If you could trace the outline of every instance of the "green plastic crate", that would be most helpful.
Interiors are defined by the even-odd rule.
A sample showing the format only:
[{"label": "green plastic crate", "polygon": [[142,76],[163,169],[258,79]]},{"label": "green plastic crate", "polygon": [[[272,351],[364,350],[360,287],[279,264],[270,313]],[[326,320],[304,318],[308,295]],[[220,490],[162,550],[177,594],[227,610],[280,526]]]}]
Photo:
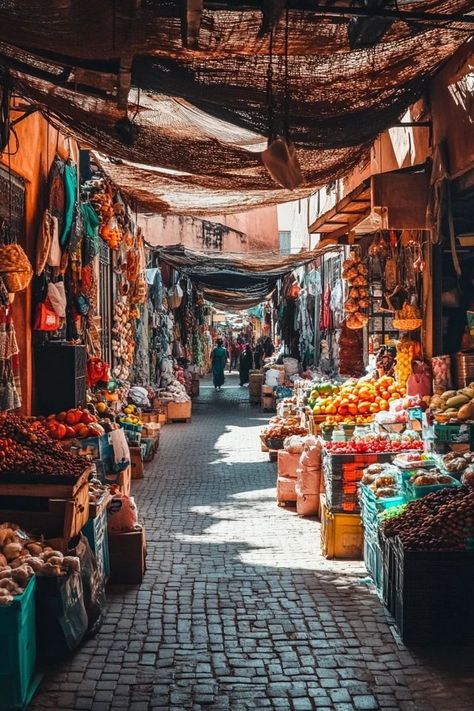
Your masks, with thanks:
[{"label": "green plastic crate", "polygon": [[35,673],[36,661],[36,616],[35,599],[36,579],[33,575],[22,595],[16,596],[10,606],[0,606],[0,657],[2,661],[0,668],[0,709],[11,711],[22,710],[28,706],[40,680],[40,676]]},{"label": "green plastic crate", "polygon": [[474,444],[474,424],[468,423],[456,424],[435,424],[434,429],[435,441],[442,443],[461,444]]},{"label": "green plastic crate", "polygon": [[421,498],[426,495],[440,490],[446,488],[450,488],[459,487],[460,483],[455,479],[451,477],[452,481],[449,483],[445,483],[422,486],[415,486],[407,482],[406,485],[407,497],[412,500]]}]

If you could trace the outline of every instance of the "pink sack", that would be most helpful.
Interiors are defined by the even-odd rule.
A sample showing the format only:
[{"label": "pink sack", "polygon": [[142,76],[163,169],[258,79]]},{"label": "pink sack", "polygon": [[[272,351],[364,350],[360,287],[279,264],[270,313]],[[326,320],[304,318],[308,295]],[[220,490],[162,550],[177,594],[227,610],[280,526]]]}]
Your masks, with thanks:
[{"label": "pink sack", "polygon": [[298,515],[303,516],[318,515],[319,511],[319,495],[299,495],[297,499],[296,506]]},{"label": "pink sack", "polygon": [[300,473],[298,479],[298,488],[302,495],[318,495],[320,486],[320,473],[319,469],[313,468],[303,468]]},{"label": "pink sack", "polygon": [[312,445],[310,446],[306,445],[300,459],[300,463],[304,466],[315,467],[321,467],[321,446],[319,442],[317,445]]},{"label": "pink sack", "polygon": [[297,498],[295,488],[296,479],[292,478],[282,477],[279,476],[277,480],[277,503],[294,502]]},{"label": "pink sack", "polygon": [[296,478],[297,474],[297,470],[300,456],[299,454],[293,454],[283,450],[278,450],[278,476]]}]

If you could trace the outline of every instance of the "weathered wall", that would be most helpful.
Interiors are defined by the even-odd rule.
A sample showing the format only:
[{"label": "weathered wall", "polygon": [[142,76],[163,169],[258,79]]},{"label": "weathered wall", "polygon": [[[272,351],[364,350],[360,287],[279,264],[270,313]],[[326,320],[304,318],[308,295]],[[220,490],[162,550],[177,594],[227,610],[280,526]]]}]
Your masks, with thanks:
[{"label": "weathered wall", "polygon": [[[245,213],[233,215],[218,215],[210,217],[208,221],[223,225],[230,230],[223,235],[223,251],[240,253],[260,249],[278,249],[278,228],[276,207],[266,207]],[[153,245],[168,246],[176,244],[182,244],[191,249],[199,250],[211,248],[203,243],[203,220],[187,216],[161,215],[148,216],[141,214],[139,218],[139,222],[147,237],[147,241]]]},{"label": "weathered wall", "polygon": [[[75,151],[75,143],[64,141],[52,127],[48,127],[46,120],[39,113],[35,113],[16,125],[16,131],[19,141],[19,151],[10,158],[11,170],[25,181],[25,233],[23,246],[34,266],[36,239],[40,220],[45,204],[47,181],[50,166],[57,151],[63,158],[67,157],[70,143],[71,151]],[[13,306],[14,319],[20,353],[23,412],[31,413],[33,372],[32,367],[32,308],[31,287],[25,291],[17,294]],[[8,169],[9,161],[5,152],[0,158],[0,163]],[[9,147],[11,151],[15,150],[15,140],[12,136]]]}]

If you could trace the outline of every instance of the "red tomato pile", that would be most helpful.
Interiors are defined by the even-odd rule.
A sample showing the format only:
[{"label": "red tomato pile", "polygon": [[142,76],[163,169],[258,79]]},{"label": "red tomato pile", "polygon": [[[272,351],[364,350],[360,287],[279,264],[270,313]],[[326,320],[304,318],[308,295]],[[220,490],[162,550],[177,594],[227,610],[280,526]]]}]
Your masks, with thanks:
[{"label": "red tomato pile", "polygon": [[419,439],[415,439],[413,436],[380,434],[368,434],[363,436],[356,436],[348,442],[331,442],[325,443],[325,448],[330,452],[336,454],[378,453],[398,452],[418,450],[423,450],[423,442]]},{"label": "red tomato pile", "polygon": [[42,424],[52,438],[58,440],[74,438],[96,437],[105,433],[104,429],[98,422],[98,418],[86,409],[75,408],[67,411],[56,414],[50,415],[44,420],[42,420]]}]

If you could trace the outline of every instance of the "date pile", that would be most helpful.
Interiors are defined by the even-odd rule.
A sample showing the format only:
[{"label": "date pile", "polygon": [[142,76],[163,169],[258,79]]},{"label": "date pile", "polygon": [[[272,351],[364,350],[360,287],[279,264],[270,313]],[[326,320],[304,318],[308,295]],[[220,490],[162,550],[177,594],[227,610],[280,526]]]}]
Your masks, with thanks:
[{"label": "date pile", "polygon": [[67,452],[56,442],[50,437],[48,433],[36,424],[21,416],[9,414],[0,416],[0,481],[2,472],[23,475],[61,475],[71,477],[79,477],[87,466],[89,462],[82,457]]},{"label": "date pile", "polygon": [[386,537],[400,536],[404,549],[414,551],[441,550],[464,550],[466,546],[466,538],[474,536],[474,491],[466,486],[442,489],[409,503],[400,514],[383,521],[382,530]]}]

